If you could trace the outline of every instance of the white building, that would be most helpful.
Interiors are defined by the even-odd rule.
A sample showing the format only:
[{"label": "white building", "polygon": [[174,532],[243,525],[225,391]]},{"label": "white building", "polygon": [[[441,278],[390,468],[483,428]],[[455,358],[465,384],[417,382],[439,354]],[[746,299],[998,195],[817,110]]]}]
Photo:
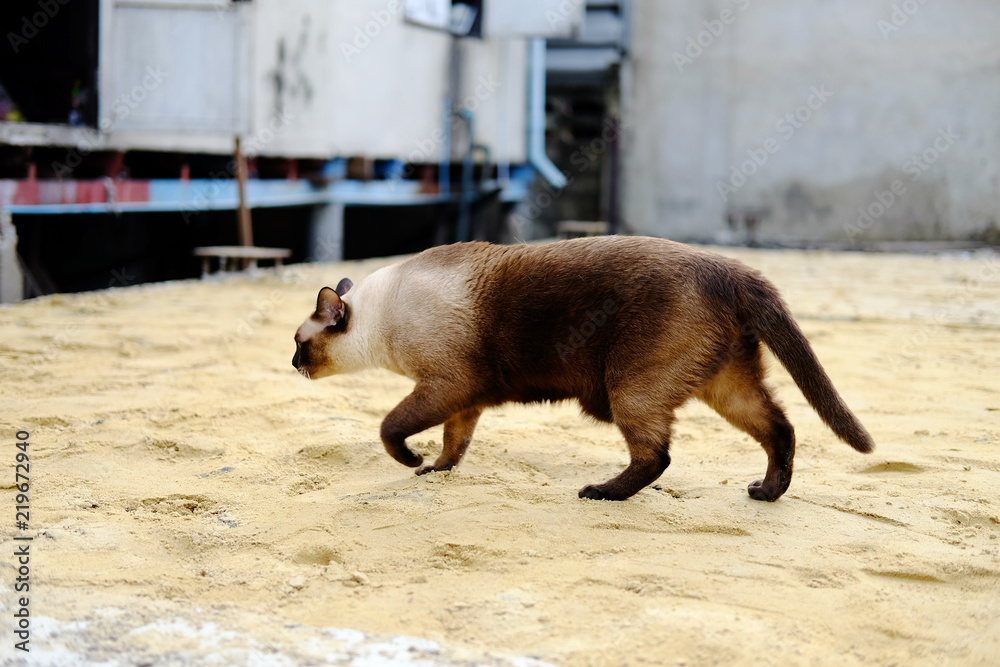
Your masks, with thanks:
[{"label": "white building", "polygon": [[[121,154],[152,150],[168,154],[232,155],[236,136],[251,157],[297,159],[360,158],[439,167],[436,191],[412,179],[389,189],[373,183],[318,191],[314,184],[301,182],[278,187],[249,183],[250,206],[316,205],[316,233],[340,234],[344,205],[355,203],[414,204],[453,200],[460,211],[470,195],[464,189],[473,162],[497,177],[497,187],[507,194],[510,165],[530,163],[556,180],[560,175],[544,156],[544,86],[528,86],[532,71],[544,73],[544,50],[530,48],[535,38],[572,35],[582,22],[583,0],[81,0],[77,2],[9,0],[0,11],[0,19],[14,57],[0,69],[8,100],[20,109],[0,123],[0,147],[30,149],[35,157],[61,148],[59,159],[30,157],[25,177],[0,180],[0,232],[3,236],[4,292],[12,294],[15,236],[10,214],[187,211],[212,186],[211,209],[235,206],[234,185],[188,183],[184,172],[174,182],[118,183]],[[107,156],[108,194],[104,201],[92,199],[93,186],[74,171],[85,157]],[[467,163],[461,184],[449,175],[451,163]]]}]

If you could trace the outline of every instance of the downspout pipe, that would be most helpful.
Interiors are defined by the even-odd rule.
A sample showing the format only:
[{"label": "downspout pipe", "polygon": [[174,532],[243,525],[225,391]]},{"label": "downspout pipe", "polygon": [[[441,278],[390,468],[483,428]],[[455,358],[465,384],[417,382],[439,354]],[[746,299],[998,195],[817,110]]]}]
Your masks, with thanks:
[{"label": "downspout pipe", "polygon": [[469,240],[471,221],[471,200],[475,197],[473,179],[474,164],[473,160],[474,144],[474,113],[464,108],[458,115],[464,120],[466,125],[467,145],[463,161],[459,207],[459,212],[456,235],[456,241],[464,242]]},{"label": "downspout pipe", "polygon": [[438,172],[438,186],[440,194],[448,194],[450,190],[451,132],[452,130],[452,100],[450,96],[444,101],[443,124],[443,135],[441,143],[441,153],[439,157]]},{"label": "downspout pipe", "polygon": [[567,178],[548,157],[545,150],[545,98],[546,68],[545,59],[546,43],[544,38],[537,37],[531,39],[529,60],[528,161],[553,188],[562,190],[567,184]]}]

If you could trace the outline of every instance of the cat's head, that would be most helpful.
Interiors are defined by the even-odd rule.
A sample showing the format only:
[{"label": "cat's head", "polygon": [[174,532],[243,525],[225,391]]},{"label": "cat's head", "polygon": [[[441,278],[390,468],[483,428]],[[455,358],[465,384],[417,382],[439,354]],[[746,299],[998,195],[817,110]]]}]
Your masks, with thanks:
[{"label": "cat's head", "polygon": [[350,310],[347,303],[341,299],[354,285],[350,279],[344,278],[335,289],[328,287],[322,288],[318,294],[315,312],[302,323],[294,337],[296,348],[292,363],[298,372],[310,379],[316,379],[340,372],[336,351],[338,341],[346,332],[349,326]]}]

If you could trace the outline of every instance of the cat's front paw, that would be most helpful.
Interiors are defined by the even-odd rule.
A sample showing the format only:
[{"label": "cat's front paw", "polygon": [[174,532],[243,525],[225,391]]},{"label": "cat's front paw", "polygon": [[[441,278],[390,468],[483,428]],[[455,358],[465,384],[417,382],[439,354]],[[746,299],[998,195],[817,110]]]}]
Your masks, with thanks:
[{"label": "cat's front paw", "polygon": [[404,455],[398,457],[394,455],[394,458],[405,466],[413,468],[419,468],[422,464],[424,459],[422,455],[411,451],[407,449]]},{"label": "cat's front paw", "polygon": [[453,464],[449,463],[440,464],[436,462],[433,464],[428,464],[420,466],[415,472],[416,475],[424,475],[433,472],[438,472],[450,470],[453,468]]}]

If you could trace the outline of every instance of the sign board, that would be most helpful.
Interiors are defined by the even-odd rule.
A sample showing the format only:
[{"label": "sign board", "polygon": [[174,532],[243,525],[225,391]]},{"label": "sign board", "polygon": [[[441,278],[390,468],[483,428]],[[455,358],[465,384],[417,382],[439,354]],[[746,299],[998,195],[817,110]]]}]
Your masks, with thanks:
[{"label": "sign board", "polygon": [[560,38],[569,38],[578,34],[583,22],[586,6],[586,0],[484,0],[483,35],[487,37],[502,38],[531,37]]},{"label": "sign board", "polygon": [[408,22],[443,30],[448,30],[449,26],[452,0],[404,0],[404,16]]},{"label": "sign board", "polygon": [[[576,36],[582,26],[586,7],[586,0],[482,0],[482,36],[493,38],[517,38],[532,37],[565,38]],[[404,0],[404,17],[411,23],[464,35],[469,31],[469,19],[475,19],[475,13],[469,5],[479,6],[478,2],[470,3],[454,2],[450,0]]]}]

